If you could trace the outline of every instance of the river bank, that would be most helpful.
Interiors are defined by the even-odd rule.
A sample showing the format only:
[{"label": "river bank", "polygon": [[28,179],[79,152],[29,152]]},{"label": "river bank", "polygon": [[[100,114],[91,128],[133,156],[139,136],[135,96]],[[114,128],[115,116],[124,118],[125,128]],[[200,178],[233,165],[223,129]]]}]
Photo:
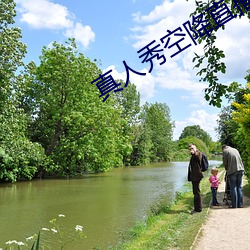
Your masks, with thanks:
[{"label": "river bank", "polygon": [[[152,213],[145,222],[139,224],[132,229],[130,233],[130,238],[123,242],[118,246],[110,249],[120,249],[133,250],[144,249],[142,250],[151,249],[157,250],[172,249],[190,249],[198,234],[200,229],[207,218],[210,207],[211,197],[210,184],[207,176],[201,181],[201,187],[203,206],[203,210],[200,214],[190,215],[190,212],[193,207],[193,195],[191,189],[191,184],[189,183],[185,186],[185,190],[181,193],[177,193],[176,198],[170,206],[164,207],[163,205],[159,207],[158,213]],[[222,169],[221,171],[220,177],[222,182],[223,180],[224,171]]]}]

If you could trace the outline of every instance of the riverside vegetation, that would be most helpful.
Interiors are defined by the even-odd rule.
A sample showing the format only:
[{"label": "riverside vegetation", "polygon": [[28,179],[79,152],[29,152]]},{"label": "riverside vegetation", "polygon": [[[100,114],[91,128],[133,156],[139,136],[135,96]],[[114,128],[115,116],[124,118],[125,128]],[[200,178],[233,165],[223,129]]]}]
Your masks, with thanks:
[{"label": "riverside vegetation", "polygon": [[[211,201],[211,192],[208,177],[205,177],[201,183],[201,189],[203,204],[203,212],[193,215],[189,213],[193,208],[193,196],[190,183],[187,184],[182,192],[178,192],[172,204],[166,206],[164,203],[159,204],[151,208],[151,213],[148,217],[145,222],[141,222],[132,229],[129,236],[125,237],[125,242],[121,242],[117,247],[110,248],[114,250],[123,250],[154,249],[158,250],[169,249],[190,249],[195,239],[200,228],[206,219],[206,218]],[[220,179],[222,180],[224,171],[221,172]]]},{"label": "riverside vegetation", "polygon": [[[130,232],[129,236],[118,246],[111,248],[113,250],[142,250],[151,249],[160,250],[175,249],[190,250],[196,240],[199,231],[202,225],[206,220],[209,210],[211,202],[211,192],[208,176],[201,181],[201,189],[203,204],[203,212],[193,215],[188,214],[193,208],[193,195],[191,191],[191,185],[187,184],[184,188],[184,191],[176,194],[176,198],[171,205],[167,206],[163,204],[156,205],[156,207],[153,207],[151,213],[145,222],[142,222],[135,226]],[[248,180],[245,175],[243,189],[243,193],[250,198],[250,185]],[[224,182],[225,171],[222,165],[218,168],[220,172],[219,177],[220,181]]]},{"label": "riverside vegetation", "polygon": [[[65,214],[59,214],[58,217],[53,219],[49,221],[50,225],[49,227],[42,227],[38,234],[34,234],[21,241],[14,240],[10,240],[6,242],[6,247],[1,249],[10,250],[19,249],[17,250],[26,249],[34,250],[51,249],[64,249],[74,241],[79,240],[83,240],[86,236],[83,231],[83,226],[77,224],[74,229],[70,230],[64,229],[60,224],[60,219],[65,218]],[[83,243],[84,246],[84,240]]]}]

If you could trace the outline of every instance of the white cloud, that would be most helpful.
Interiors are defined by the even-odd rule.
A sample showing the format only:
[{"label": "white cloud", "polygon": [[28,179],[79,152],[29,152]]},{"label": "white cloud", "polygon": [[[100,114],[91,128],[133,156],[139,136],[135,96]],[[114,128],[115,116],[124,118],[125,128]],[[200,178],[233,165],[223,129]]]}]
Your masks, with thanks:
[{"label": "white cloud", "polygon": [[197,93],[201,93],[202,91],[207,85],[203,83],[195,82],[194,82],[192,73],[188,70],[184,70],[182,66],[175,61],[174,60],[167,63],[169,64],[158,66],[156,68],[155,81],[160,87],[168,89],[178,89],[185,90],[191,92],[192,92],[197,95]]},{"label": "white cloud", "polygon": [[174,140],[178,140],[183,130],[186,126],[200,125],[201,129],[205,131],[212,137],[213,141],[217,141],[218,139],[216,133],[214,129],[218,126],[217,122],[218,118],[218,114],[210,114],[206,111],[201,109],[199,110],[192,111],[187,119],[183,121],[175,121],[175,125],[174,134],[173,133]]},{"label": "white cloud", "polygon": [[25,23],[26,23],[31,27],[35,29],[60,30],[64,30],[63,34],[67,37],[73,38],[85,48],[87,48],[91,42],[95,41],[95,34],[89,25],[84,26],[83,24],[75,21],[75,17],[65,6],[58,4],[52,2],[48,0],[38,0],[34,1],[30,0],[17,0],[18,10],[21,14],[20,20]]},{"label": "white cloud", "polygon": [[[161,44],[160,40],[166,33],[167,29],[172,30],[182,26],[183,23],[192,19],[188,16],[195,10],[195,2],[191,1],[173,0],[175,1],[165,0],[162,4],[157,6],[150,12],[144,15],[138,12],[133,15],[135,26],[131,29],[132,33],[130,39],[134,42],[133,46],[138,50],[142,48],[154,40],[156,40],[155,44]],[[188,48],[175,57],[171,58],[169,52],[178,49],[174,47],[170,50],[165,49],[164,52],[166,59],[166,64],[159,65],[160,61],[155,58],[153,59],[154,65],[153,71],[155,86],[168,89],[182,89],[189,92],[193,97],[199,95],[203,98],[204,93],[201,91],[208,85],[200,82],[196,74],[199,70],[193,68],[195,64],[192,61],[195,52],[199,54],[203,52],[203,44],[195,46],[188,36],[182,43],[192,43],[192,46]],[[225,60],[227,67],[227,71],[226,75],[220,75],[221,82],[228,82],[233,81],[244,78],[246,74],[246,70],[250,68],[250,62],[249,58],[250,50],[250,35],[249,37],[250,29],[249,20],[245,17],[240,19],[234,19],[224,25],[227,28],[216,33],[218,38],[217,43],[221,49],[225,51],[226,56]]]},{"label": "white cloud", "polygon": [[83,26],[81,23],[77,22],[73,28],[67,30],[65,34],[65,36],[69,37],[73,37],[77,40],[76,41],[83,45],[83,47],[87,48],[89,45],[91,41],[92,43],[95,39],[95,34],[92,30],[90,26]]},{"label": "white cloud", "polygon": [[[129,37],[133,42],[133,47],[139,50],[154,40],[156,41],[154,45],[161,44],[160,39],[167,34],[167,30],[174,30],[180,26],[189,19],[189,14],[195,10],[195,6],[192,1],[184,2],[182,0],[168,1],[165,0],[162,5],[156,6],[148,15],[143,15],[139,12],[134,14],[133,19],[137,24],[130,30],[134,33]],[[157,86],[164,89],[177,90],[185,90],[190,99],[195,100],[203,98],[203,89],[207,87],[207,84],[199,82],[193,67],[192,60],[193,56],[193,52],[198,46],[193,45],[176,56],[171,58],[170,55],[177,51],[177,48],[173,47],[170,54],[165,48],[164,53],[166,60],[164,64],[160,65],[161,61],[154,58],[153,61],[154,67],[152,71],[154,85],[151,86]],[[185,41],[185,46],[192,42],[189,36]],[[150,65],[146,62],[145,66],[149,69]],[[153,89],[150,93],[156,93]]]},{"label": "white cloud", "polygon": [[130,30],[134,33],[130,37],[135,40],[134,47],[138,49],[143,47],[153,40],[153,39],[157,40],[166,35],[167,29],[172,30],[180,26],[189,19],[190,13],[194,11],[195,7],[193,1],[189,1],[177,0],[171,2],[167,0],[165,0],[162,5],[157,6],[148,14],[142,16],[140,12],[133,14],[133,19],[137,24]]},{"label": "white cloud", "polygon": [[[194,9],[193,4],[191,1],[188,3],[181,0],[177,0],[173,1],[165,0],[161,5],[157,5],[148,15],[141,15],[141,12],[134,13],[133,16],[133,20],[136,22],[140,23],[144,23],[155,22],[161,19],[163,19],[170,20],[167,18],[171,18],[176,17],[175,20],[180,20],[181,14],[182,12],[183,14],[183,8],[187,8],[191,10],[192,12]],[[188,17],[187,15],[186,18]]]},{"label": "white cloud", "polygon": [[249,37],[250,31],[250,25],[248,17],[243,17],[240,19],[234,19],[229,22],[225,26],[225,30],[220,30],[217,35],[218,38],[216,43],[220,49],[222,49],[225,53],[225,60],[227,68],[226,74],[220,76],[223,81],[227,81],[231,78],[231,82],[236,81],[245,77],[246,75],[246,70],[250,69],[250,62],[249,58],[250,52],[250,35]]},{"label": "white cloud", "polygon": [[56,4],[47,0],[38,0],[34,1],[30,0],[19,0],[17,1],[19,9],[21,12],[21,21],[27,23],[31,27],[37,29],[59,29],[72,27],[73,23],[71,19],[73,15],[68,11],[66,7],[59,4]]}]

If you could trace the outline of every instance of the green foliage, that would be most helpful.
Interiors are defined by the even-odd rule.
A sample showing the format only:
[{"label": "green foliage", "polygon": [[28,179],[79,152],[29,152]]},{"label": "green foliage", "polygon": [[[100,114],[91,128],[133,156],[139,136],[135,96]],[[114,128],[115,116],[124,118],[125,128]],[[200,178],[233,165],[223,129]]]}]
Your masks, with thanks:
[{"label": "green foliage", "polygon": [[179,139],[180,140],[186,137],[196,137],[203,141],[208,147],[212,141],[212,139],[210,135],[205,131],[202,129],[201,129],[199,125],[192,125],[194,126],[189,126],[185,127],[180,136]]},{"label": "green foliage", "polygon": [[0,116],[0,130],[1,132],[0,137],[1,157],[0,166],[1,164],[0,173],[0,179],[7,181],[15,182],[18,180],[27,179],[31,179],[34,177],[40,166],[46,165],[48,163],[46,158],[44,154],[44,150],[39,144],[30,142],[25,135],[25,130],[26,126],[25,121],[25,115],[22,113],[15,113],[10,110],[6,109]]},{"label": "green foliage", "polygon": [[222,146],[220,142],[219,141],[217,142],[211,142],[209,148],[210,153],[214,154],[218,154],[222,152],[222,147],[220,146]]},{"label": "green foliage", "polygon": [[40,229],[38,233],[26,238],[24,242],[22,241],[10,240],[5,244],[10,246],[5,248],[5,250],[14,250],[16,245],[18,249],[29,249],[33,250],[46,249],[65,249],[69,245],[75,241],[79,240],[83,240],[87,237],[83,231],[83,226],[77,224],[74,229],[67,230],[63,228],[63,223],[60,218],[65,218],[64,214],[58,214],[59,219],[55,218],[50,221],[50,225],[48,228],[44,227]]},{"label": "green foliage", "polygon": [[130,159],[131,165],[140,165],[147,164],[151,162],[151,152],[153,147],[153,143],[151,139],[151,132],[148,128],[145,123],[144,123],[133,126],[133,139],[132,144],[133,150],[130,156]]},{"label": "green foliage", "polygon": [[190,158],[190,153],[187,149],[183,149],[183,148],[181,149],[177,149],[174,153],[172,157],[172,160],[176,161],[189,160]]},{"label": "green foliage", "polygon": [[[123,165],[140,165],[135,154],[138,149],[138,134],[140,127],[139,122],[139,118],[138,118],[140,110],[140,94],[137,92],[135,84],[129,83],[127,87],[122,91],[117,92],[114,96],[115,102],[117,103],[117,107],[121,110],[120,116],[121,122],[122,127],[120,133],[122,135],[121,138],[123,140],[122,144],[126,145],[126,147],[120,147],[123,158]],[[125,82],[121,80],[116,80],[116,82],[120,82],[124,86]]]},{"label": "green foliage", "polygon": [[170,118],[170,111],[168,106],[164,103],[160,103],[150,104],[146,102],[142,107],[141,118],[141,122],[144,126],[144,129],[148,132],[145,135],[149,136],[152,146],[150,153],[150,161],[153,162],[162,161],[166,161],[170,160],[172,142],[173,124]]},{"label": "green foliage", "polygon": [[13,26],[14,22],[14,18],[16,14],[15,9],[15,2],[10,0],[0,1],[0,28],[1,32],[0,37],[0,89],[0,146],[1,150],[0,171],[0,179],[2,180],[14,182],[21,179],[32,179],[40,166],[45,164],[46,161],[42,147],[38,144],[34,144],[28,140],[26,133],[27,127],[26,118],[24,111],[20,105],[20,100],[24,94],[25,85],[23,79],[24,76],[20,70],[20,67],[24,65],[22,59],[25,55],[26,51],[26,45],[21,42],[21,30]]},{"label": "green foliage", "polygon": [[[129,82],[128,86],[122,91],[115,93],[114,98],[117,103],[120,107],[122,111],[121,112],[121,117],[124,118],[128,126],[130,125],[137,124],[138,122],[138,115],[140,111],[140,95],[138,91],[136,89],[136,85],[132,84],[134,83]],[[116,80],[116,82],[120,82],[123,86],[126,83],[122,80]]]},{"label": "green foliage", "polygon": [[114,100],[110,97],[106,102],[102,102],[99,98],[99,93],[96,87],[89,83],[101,73],[96,64],[85,58],[83,54],[78,52],[74,39],[69,39],[65,45],[54,42],[51,48],[43,48],[39,67],[33,63],[29,64],[29,74],[26,80],[29,85],[28,97],[24,100],[23,107],[32,107],[29,111],[30,116],[29,121],[29,135],[32,141],[40,143],[45,149],[46,155],[59,167],[52,169],[43,169],[53,175],[74,175],[83,173],[87,171],[106,171],[116,166],[122,165],[123,155],[130,151],[130,146],[126,139],[126,134],[121,134],[122,128],[121,109],[116,107]]},{"label": "green foliage", "polygon": [[195,144],[198,150],[206,154],[207,156],[209,153],[209,151],[206,145],[203,141],[196,137],[195,137],[190,136],[186,137],[178,141],[178,145],[179,149],[180,149],[184,150],[185,148],[188,153],[188,145],[191,143]]},{"label": "green foliage", "polygon": [[241,98],[235,98],[240,101],[238,102],[236,101],[232,103],[232,106],[237,110],[232,112],[232,114],[233,120],[239,123],[240,127],[237,132],[237,135],[234,137],[243,144],[242,145],[241,144],[239,150],[242,154],[245,165],[245,171],[248,177],[250,176],[250,159],[249,155],[250,151],[249,143],[248,142],[250,138],[250,131],[249,127],[250,121],[250,91],[250,83],[247,83],[246,88],[246,90],[242,92],[244,93]]},{"label": "green foliage", "polygon": [[218,126],[216,130],[219,135],[219,140],[221,143],[221,145],[225,144],[230,145],[234,147],[236,147],[238,146],[235,140],[235,137],[237,132],[239,128],[239,124],[235,121],[232,118],[232,109],[229,105],[228,107],[224,107],[221,111],[219,115]]},{"label": "green foliage", "polygon": [[[205,10],[210,7],[216,1],[204,1],[196,1],[196,10],[189,15],[198,15],[202,13],[204,14],[204,19],[208,19],[210,24],[207,28],[207,30],[212,29],[210,36],[203,36],[198,39],[198,43],[204,43],[203,52],[202,56],[195,53],[195,55],[192,61],[196,63],[194,67],[199,69],[197,75],[201,77],[200,80],[209,83],[209,87],[205,89],[205,98],[210,104],[214,106],[221,107],[222,98],[221,97],[229,92],[233,91],[231,87],[226,85],[219,82],[218,74],[225,74],[226,70],[226,65],[223,61],[225,57],[223,50],[220,50],[215,43],[217,38],[216,33],[220,28],[225,29],[225,24],[218,28],[217,24],[209,13]],[[235,4],[234,0],[228,0],[224,2],[228,5],[228,6],[233,15],[237,15],[237,18],[241,18],[242,14],[250,19],[250,11],[246,11],[242,3],[239,2],[238,4],[241,8],[243,12],[240,12],[240,10],[234,6]]]},{"label": "green foliage", "polygon": [[13,26],[14,22],[14,18],[16,15],[15,7],[16,5],[13,0],[6,0],[4,1],[0,1],[0,64],[0,89],[1,87],[0,96],[0,112],[4,109],[6,104],[13,104],[15,99],[13,95],[18,93],[12,93],[16,89],[20,83],[16,74],[18,67],[23,66],[22,58],[25,56],[26,50],[26,45],[19,40],[22,38],[21,31],[19,28]]},{"label": "green foliage", "polygon": [[33,249],[38,250],[39,250],[40,242],[40,230],[37,237],[37,239],[33,244],[31,250],[35,250]]},{"label": "green foliage", "polygon": [[[244,164],[246,173],[249,179],[250,173],[250,160],[249,155],[250,149],[248,145],[249,135],[250,134],[249,127],[250,122],[249,109],[250,90],[249,85],[249,81],[245,88],[239,86],[240,84],[234,83],[236,87],[234,94],[230,96],[229,101],[231,101],[233,105],[223,108],[219,116],[218,125],[217,131],[220,136],[220,140],[221,144],[227,144],[234,147],[238,149],[242,157]],[[245,78],[247,81],[250,80],[249,73]]]}]

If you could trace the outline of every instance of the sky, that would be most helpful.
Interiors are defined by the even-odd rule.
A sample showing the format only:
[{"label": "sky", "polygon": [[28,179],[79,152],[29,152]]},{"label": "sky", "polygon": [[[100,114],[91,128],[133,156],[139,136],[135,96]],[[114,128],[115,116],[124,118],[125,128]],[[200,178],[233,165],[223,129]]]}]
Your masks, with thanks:
[{"label": "sky", "polygon": [[[149,74],[150,62],[142,62],[143,58],[138,57],[143,54],[137,52],[155,39],[155,43],[149,48],[160,43],[160,39],[166,35],[168,30],[172,31],[180,27],[184,30],[183,23],[191,20],[190,14],[195,10],[195,1],[173,0],[88,0],[16,0],[17,15],[14,24],[22,29],[22,41],[27,44],[28,52],[25,59],[27,63],[32,60],[38,63],[43,46],[51,46],[52,42],[64,43],[70,37],[75,37],[79,51],[92,60],[96,59],[99,67],[104,73],[112,69],[111,75],[115,79],[122,79],[126,82],[126,73],[123,61],[136,72],[147,73],[143,76],[130,72],[129,80],[136,85],[141,97],[141,106],[146,102],[153,103],[166,103],[170,109],[171,118],[175,125],[173,139],[177,140],[186,126],[199,125],[204,130],[210,134],[213,140],[217,141],[218,137],[214,129],[217,125],[218,115],[222,109],[208,105],[204,98],[204,90],[208,84],[200,81],[192,61],[194,53],[202,54],[204,44],[195,45],[187,34],[181,44],[181,48],[191,44],[190,46],[175,56],[171,57],[178,50],[176,46],[163,51],[159,60],[153,58],[153,69]],[[236,81],[244,85],[246,84],[245,77],[250,66],[250,23],[246,17],[239,19],[232,19],[225,24],[225,29],[217,32],[217,44],[219,48],[224,50],[226,56],[225,61],[227,68],[226,74],[219,75],[220,82],[226,84]],[[223,106],[229,104],[224,100]],[[163,64],[163,54],[166,60]]]}]

